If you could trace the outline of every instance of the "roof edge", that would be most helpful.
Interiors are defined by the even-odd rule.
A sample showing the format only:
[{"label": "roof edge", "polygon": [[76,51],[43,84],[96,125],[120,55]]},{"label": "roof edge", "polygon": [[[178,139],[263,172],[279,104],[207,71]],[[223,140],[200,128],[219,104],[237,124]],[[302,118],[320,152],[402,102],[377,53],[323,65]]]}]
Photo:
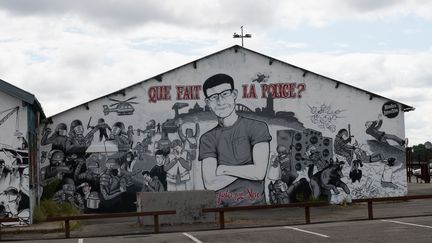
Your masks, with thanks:
[{"label": "roof edge", "polygon": [[42,107],[40,103],[35,96],[35,95],[13,85],[1,79],[0,80],[0,90],[9,95],[16,98],[21,100],[26,103],[31,105],[41,113],[41,117],[44,118],[46,117]]},{"label": "roof edge", "polygon": [[228,47],[197,59],[184,64],[166,71],[158,74],[147,79],[142,80],[121,89],[93,99],[60,112],[50,116],[49,118],[56,116],[81,106],[87,106],[91,102],[113,95],[118,94],[124,94],[125,90],[145,82],[155,79],[159,81],[163,80],[163,75],[176,70],[195,63],[199,61],[228,50],[233,49],[237,50],[239,49],[243,49],[256,54],[271,59],[269,60],[277,61],[284,64],[304,71],[330,80],[339,84],[342,84],[347,86],[364,92],[368,94],[372,97],[377,97],[385,99],[391,101],[395,102],[401,105],[404,112],[414,111],[415,109],[414,107],[380,95],[346,83],[317,73],[297,66],[267,55],[258,52],[244,47],[239,45],[235,45]]}]

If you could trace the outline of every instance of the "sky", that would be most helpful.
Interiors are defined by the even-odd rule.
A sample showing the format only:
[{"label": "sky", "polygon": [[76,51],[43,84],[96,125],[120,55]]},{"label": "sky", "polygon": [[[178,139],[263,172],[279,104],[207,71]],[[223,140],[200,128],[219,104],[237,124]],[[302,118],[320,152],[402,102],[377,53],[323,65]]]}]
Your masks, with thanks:
[{"label": "sky", "polygon": [[157,0],[0,0],[0,78],[35,95],[43,106],[45,113],[49,116],[134,84],[189,62],[237,44],[241,45],[240,39],[232,38],[234,32],[240,33],[240,26],[244,26],[244,32],[252,35],[251,39],[245,39],[245,47],[288,63],[415,107],[415,111],[405,113],[406,136],[410,146],[432,140],[432,1],[426,0],[261,0]]}]

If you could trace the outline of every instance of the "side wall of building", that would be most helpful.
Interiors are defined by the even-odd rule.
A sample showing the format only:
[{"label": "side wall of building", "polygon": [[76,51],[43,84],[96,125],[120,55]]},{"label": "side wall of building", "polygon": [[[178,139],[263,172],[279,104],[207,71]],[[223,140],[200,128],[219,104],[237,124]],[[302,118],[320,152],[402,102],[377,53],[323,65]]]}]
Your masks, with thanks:
[{"label": "side wall of building", "polygon": [[[373,96],[360,90],[246,50],[231,48],[141,83],[54,116],[51,123],[41,130],[40,177],[45,189],[42,197],[71,202],[83,212],[111,212],[135,210],[135,192],[140,191],[172,191],[209,189],[216,191],[216,202],[221,206],[288,203],[309,200],[322,200],[337,203],[353,198],[399,196],[407,194],[404,149],[404,115],[399,103]],[[205,99],[203,81],[216,74],[225,74],[233,78],[235,91],[225,85],[212,87],[206,91],[215,96]],[[236,121],[228,128],[221,125]],[[227,78],[223,75],[215,80]]]},{"label": "side wall of building", "polygon": [[0,217],[19,217],[22,223],[28,223],[30,215],[30,209],[29,170],[29,161],[27,135],[28,130],[27,121],[27,107],[23,106],[23,102],[19,99],[13,97],[0,91]]}]

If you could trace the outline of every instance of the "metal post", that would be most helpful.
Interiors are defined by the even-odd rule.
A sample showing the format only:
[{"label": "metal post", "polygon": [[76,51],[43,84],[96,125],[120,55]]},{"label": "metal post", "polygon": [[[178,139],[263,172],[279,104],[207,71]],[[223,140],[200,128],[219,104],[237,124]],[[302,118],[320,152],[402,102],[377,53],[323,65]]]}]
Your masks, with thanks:
[{"label": "metal post", "polygon": [[241,36],[242,44],[242,48],[244,46],[243,39],[244,38],[243,33],[243,26],[241,26]]},{"label": "metal post", "polygon": [[252,37],[251,34],[244,34],[243,27],[244,26],[239,27],[241,28],[241,34],[237,34],[234,32],[233,38],[241,38],[241,44],[243,48],[244,46],[244,38],[250,38]]},{"label": "metal post", "polygon": [[219,211],[219,221],[220,229],[224,229],[225,228],[224,217],[224,211]]},{"label": "metal post", "polygon": [[154,229],[155,233],[159,233],[159,219],[157,214],[155,214],[154,217]]},{"label": "metal post", "polygon": [[368,218],[369,220],[373,220],[373,206],[372,202],[373,203],[372,201],[368,201]]},{"label": "metal post", "polygon": [[65,222],[65,238],[70,238],[70,224],[69,219],[66,219]]},{"label": "metal post", "polygon": [[310,208],[309,206],[305,206],[305,216],[306,224],[310,224]]}]

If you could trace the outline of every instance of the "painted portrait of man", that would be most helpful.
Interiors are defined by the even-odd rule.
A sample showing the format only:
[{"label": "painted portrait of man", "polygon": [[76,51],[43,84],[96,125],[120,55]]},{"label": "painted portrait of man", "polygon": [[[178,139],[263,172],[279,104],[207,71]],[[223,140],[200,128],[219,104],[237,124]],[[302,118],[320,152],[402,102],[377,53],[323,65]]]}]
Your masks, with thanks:
[{"label": "painted portrait of man", "polygon": [[271,137],[266,123],[239,115],[236,111],[236,101],[238,96],[238,92],[234,87],[234,81],[232,77],[226,74],[216,74],[207,79],[203,85],[203,90],[205,97],[205,101],[211,112],[217,116],[218,123],[215,127],[204,134],[200,137],[199,155],[199,159],[202,163],[203,180],[205,188],[209,190],[215,190],[217,194],[217,205],[224,206],[257,205],[265,203],[264,188],[264,180],[269,160],[269,153]]}]

